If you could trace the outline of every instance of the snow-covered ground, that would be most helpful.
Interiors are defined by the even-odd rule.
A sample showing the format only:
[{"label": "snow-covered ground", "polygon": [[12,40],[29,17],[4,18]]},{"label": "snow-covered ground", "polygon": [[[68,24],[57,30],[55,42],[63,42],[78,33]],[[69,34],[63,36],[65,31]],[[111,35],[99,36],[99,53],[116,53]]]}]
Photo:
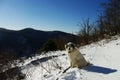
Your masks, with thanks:
[{"label": "snow-covered ground", "polygon": [[108,40],[104,40],[84,46],[79,48],[80,52],[83,54],[87,61],[88,61],[93,64],[93,65],[85,67],[86,68],[81,69],[75,68],[71,68],[64,73],[61,73],[69,66],[69,62],[66,54],[65,51],[58,51],[46,53],[39,56],[36,56],[32,58],[25,60],[21,69],[22,69],[22,72],[26,75],[26,79],[24,80],[119,80],[120,78],[120,37],[116,36],[115,36],[111,38],[113,39]]}]

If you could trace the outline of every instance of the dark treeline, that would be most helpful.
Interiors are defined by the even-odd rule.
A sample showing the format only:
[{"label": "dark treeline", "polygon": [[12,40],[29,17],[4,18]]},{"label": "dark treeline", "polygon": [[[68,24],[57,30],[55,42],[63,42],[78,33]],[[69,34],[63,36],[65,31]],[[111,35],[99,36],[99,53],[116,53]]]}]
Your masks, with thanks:
[{"label": "dark treeline", "polygon": [[79,32],[78,33],[78,34],[81,38],[82,39],[82,43],[83,45],[86,44],[91,43],[89,42],[97,41],[109,36],[113,36],[119,34],[120,34],[120,0],[108,0],[108,2],[106,3],[101,3],[101,9],[103,10],[100,10],[98,17],[95,23],[90,23],[90,19],[89,18],[85,20],[83,20],[83,23],[79,25],[81,28]]}]

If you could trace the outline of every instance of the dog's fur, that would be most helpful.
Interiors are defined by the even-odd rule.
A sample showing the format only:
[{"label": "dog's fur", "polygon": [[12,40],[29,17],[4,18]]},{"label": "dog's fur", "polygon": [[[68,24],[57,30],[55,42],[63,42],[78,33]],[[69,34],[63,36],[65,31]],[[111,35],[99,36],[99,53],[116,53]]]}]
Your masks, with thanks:
[{"label": "dog's fur", "polygon": [[75,44],[74,44],[71,42],[70,42],[66,44],[65,47],[66,50],[70,61],[70,65],[72,68],[76,67],[81,68],[87,65],[88,65],[88,63],[83,56],[76,47]]}]

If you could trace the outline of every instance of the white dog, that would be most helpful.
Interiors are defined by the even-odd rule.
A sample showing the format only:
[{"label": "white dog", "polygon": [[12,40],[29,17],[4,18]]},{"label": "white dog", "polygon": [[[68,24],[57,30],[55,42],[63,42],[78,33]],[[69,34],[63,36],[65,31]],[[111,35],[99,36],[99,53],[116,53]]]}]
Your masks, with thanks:
[{"label": "white dog", "polygon": [[74,68],[75,67],[81,68],[88,65],[88,63],[83,56],[76,47],[75,44],[74,44],[71,42],[70,42],[66,44],[65,47],[66,50],[70,61],[70,67]]}]

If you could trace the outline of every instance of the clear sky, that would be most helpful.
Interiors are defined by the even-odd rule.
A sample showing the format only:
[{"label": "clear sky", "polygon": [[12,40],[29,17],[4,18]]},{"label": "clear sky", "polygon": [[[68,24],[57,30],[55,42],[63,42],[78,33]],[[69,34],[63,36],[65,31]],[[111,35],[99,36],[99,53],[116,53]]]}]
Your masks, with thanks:
[{"label": "clear sky", "polygon": [[93,22],[96,18],[97,14],[97,10],[101,9],[100,8],[100,3],[103,2],[108,1],[106,0],[0,0],[0,27],[9,29],[18,30],[25,28],[32,28],[40,30],[50,31],[57,30],[71,33],[75,33],[79,31],[79,27],[77,25],[79,22],[80,24],[83,19],[90,18]]}]

